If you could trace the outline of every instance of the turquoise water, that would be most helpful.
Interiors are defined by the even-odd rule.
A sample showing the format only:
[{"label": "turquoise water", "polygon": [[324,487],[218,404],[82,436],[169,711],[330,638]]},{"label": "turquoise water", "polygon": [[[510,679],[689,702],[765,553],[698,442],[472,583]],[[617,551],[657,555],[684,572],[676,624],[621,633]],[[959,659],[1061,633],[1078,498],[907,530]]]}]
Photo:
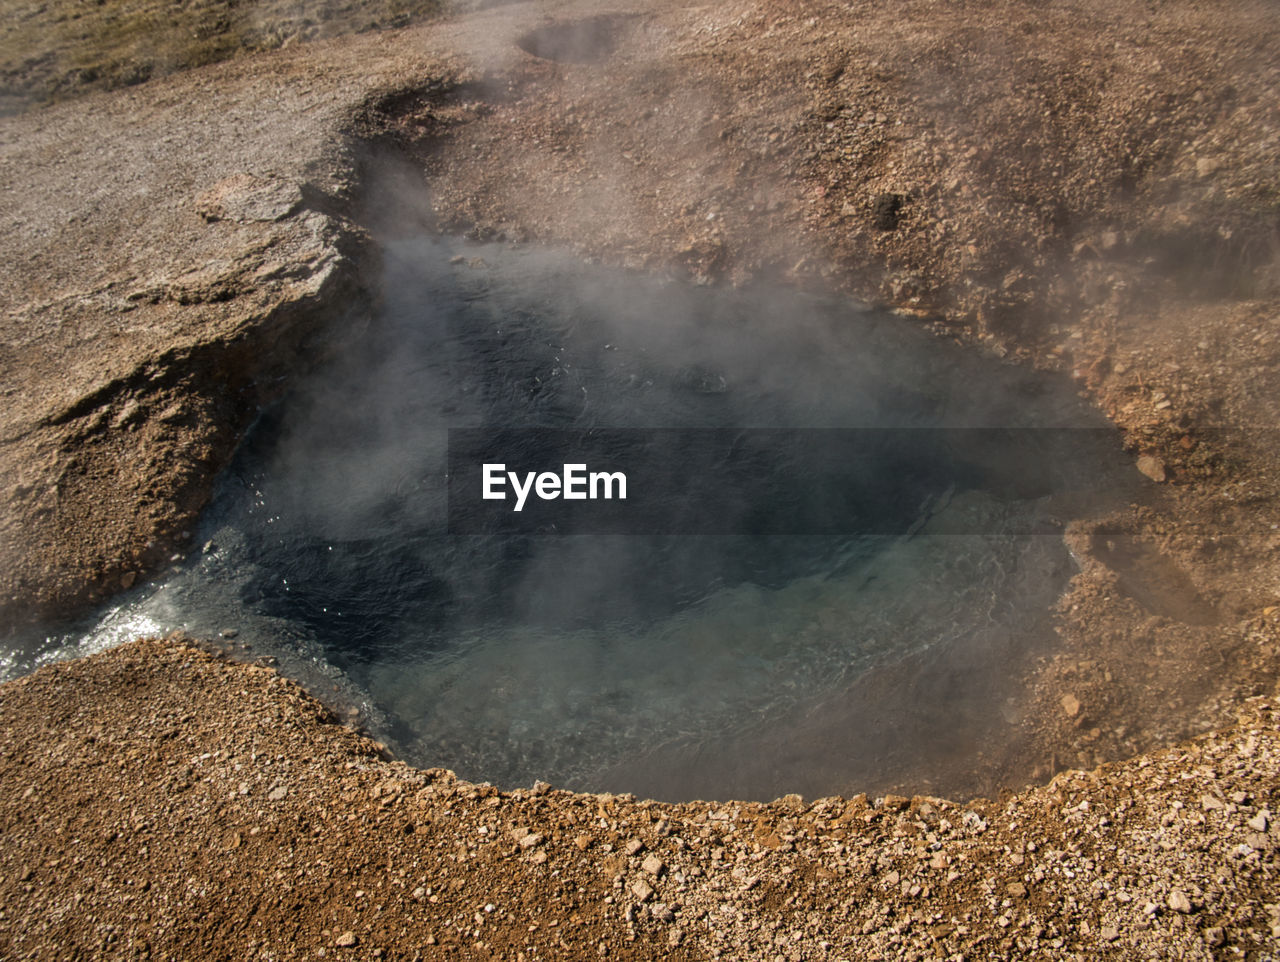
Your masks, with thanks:
[{"label": "turquoise water", "polygon": [[[921,652],[956,652],[1021,633],[1048,640],[1047,612],[1075,570],[1059,535],[1064,522],[1131,495],[1128,468],[1108,427],[1081,402],[1071,382],[1015,368],[848,301],[768,289],[722,292],[609,271],[546,252],[415,239],[388,247],[386,299],[378,315],[261,417],[220,482],[190,557],[77,627],[10,644],[4,672],[17,675],[38,663],[177,628],[208,636],[228,628],[309,685],[361,706],[367,722],[406,759],[511,787],[541,779],[577,789],[608,790],[620,764],[662,748],[747,745],[746,732],[779,729],[836,697],[873,666]],[[505,431],[512,464],[554,461],[533,428],[554,428],[599,438],[612,429],[700,429],[710,445],[755,429],[886,431],[853,494],[808,482],[802,458],[767,451],[727,464],[711,490],[742,502],[742,530],[692,534],[637,525],[630,534],[450,531],[448,430]],[[667,502],[710,483],[704,452],[668,461]],[[833,793],[853,789],[866,774],[832,756],[812,780]],[[1022,428],[1052,449],[989,443],[976,428]],[[695,789],[675,777],[627,787],[675,798]],[[790,534],[791,518],[824,518],[830,510],[830,532]],[[788,789],[760,775],[736,792],[770,798]],[[638,493],[624,508],[670,517]],[[687,502],[712,510],[705,490]]]}]

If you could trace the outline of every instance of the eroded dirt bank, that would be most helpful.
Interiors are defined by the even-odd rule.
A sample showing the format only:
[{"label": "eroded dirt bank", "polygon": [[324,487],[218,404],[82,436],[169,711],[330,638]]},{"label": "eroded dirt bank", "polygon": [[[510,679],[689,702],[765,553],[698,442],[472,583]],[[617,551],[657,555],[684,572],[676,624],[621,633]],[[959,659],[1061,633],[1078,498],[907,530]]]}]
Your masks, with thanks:
[{"label": "eroded dirt bank", "polygon": [[[988,716],[981,752],[950,775],[948,791],[980,791],[1149,751],[1232,720],[1246,696],[1272,692],[1280,655],[1280,534],[1276,527],[1280,344],[1277,263],[1280,31],[1267,4],[933,5],[728,4],[695,8],[653,5],[516,4],[429,26],[284,50],[0,120],[5,270],[0,282],[0,625],[85,606],[161,569],[186,535],[255,406],[279,392],[293,366],[357,333],[376,289],[377,256],[368,231],[429,228],[576,247],[582,255],[713,284],[754,278],[838,286],[1009,361],[1069,372],[1124,432],[1137,469],[1161,483],[1162,499],[1110,518],[1079,518],[1067,537],[1083,569],[1058,609],[1059,649],[993,652],[1011,682]],[[629,887],[644,870],[617,855],[631,829],[561,861],[492,843],[439,902],[396,903],[421,912],[441,945],[464,913],[506,912],[551,957],[561,937],[580,950],[661,954],[674,927],[692,936],[679,951],[816,956],[824,939],[852,957],[901,952],[886,939],[958,939],[946,954],[1023,938],[1027,953],[1112,944],[1125,956],[1170,937],[1191,953],[1264,945],[1274,894],[1266,832],[1235,825],[1272,802],[1271,719],[1264,713],[1247,728],[1212,737],[1222,764],[1175,754],[1136,760],[1090,782],[1089,825],[1137,831],[1073,853],[1067,789],[1038,789],[1015,800],[1044,816],[1001,816],[965,845],[1003,839],[980,883],[908,882],[914,814],[880,814],[847,837],[824,810],[804,817],[775,806],[750,817],[793,820],[747,875],[693,875],[695,810],[615,804],[634,821],[661,810],[687,848],[635,831],[685,876],[689,903],[724,919],[725,941],[648,911],[666,892],[641,901]],[[187,703],[165,728],[191,769],[242,717],[215,691],[262,684],[257,749],[235,748],[247,786],[268,778],[264,757],[334,759],[309,785],[355,825],[400,807],[363,802],[365,768],[425,791],[442,779],[385,767],[333,726],[306,753],[285,744],[296,733],[262,721],[303,702],[284,684],[169,649],[143,646],[4,688],[10,818],[4,884],[29,907],[2,920],[9,939],[161,946],[140,929],[252,861],[214,857],[189,873],[178,836],[133,846],[118,874],[169,894],[136,913],[104,882],[34,900],[81,836],[30,798],[75,792],[117,764],[99,743],[141,737],[136,692],[186,691]],[[197,792],[160,789],[130,761],[132,776],[74,817],[104,820],[102,847],[191,818],[201,833],[293,805],[296,796],[204,807]],[[321,823],[313,806],[295,844],[260,857],[296,860],[290,872],[362,870],[336,853],[385,851]],[[393,839],[443,853],[469,841],[491,792],[463,787],[459,801],[422,802],[439,827]],[[192,955],[205,932],[237,956],[255,935],[238,899],[233,915],[186,913],[170,953]],[[585,818],[599,801],[556,794],[498,801],[490,839],[523,820]],[[536,870],[581,880],[556,929],[600,933],[592,942],[532,929]],[[351,917],[297,930],[330,950],[351,930],[359,953],[406,948]],[[1012,877],[1016,824],[1036,824],[1057,861]],[[262,919],[281,919],[325,888],[288,902],[285,876],[261,863]],[[371,854],[350,911],[398,878]],[[1067,867],[1076,879],[1045,903],[1006,894],[1010,883],[1040,890]],[[807,888],[741,887],[790,866]],[[137,741],[132,756],[154,767],[178,750]],[[54,725],[50,700],[102,719]],[[1187,896],[1193,912],[1170,909],[1171,890],[1190,871]],[[905,667],[899,690],[931,690]],[[42,725],[56,731],[55,748],[39,756]],[[947,724],[897,715],[890,728]],[[627,942],[626,907],[638,914],[636,942]],[[1140,881],[1115,882],[1127,857]],[[489,889],[528,900],[508,908]],[[101,898],[100,913],[66,911]],[[1204,808],[1203,793],[1237,808]],[[714,835],[733,821],[703,819]]]}]

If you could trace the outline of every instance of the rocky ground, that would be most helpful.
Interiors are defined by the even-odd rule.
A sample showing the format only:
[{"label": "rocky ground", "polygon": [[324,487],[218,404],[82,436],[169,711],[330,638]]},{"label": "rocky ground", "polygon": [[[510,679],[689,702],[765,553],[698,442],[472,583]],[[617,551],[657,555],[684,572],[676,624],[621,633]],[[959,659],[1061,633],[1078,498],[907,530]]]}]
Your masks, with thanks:
[{"label": "rocky ground", "polygon": [[[1244,699],[1273,691],[1280,660],[1280,531],[1275,507],[1280,360],[1278,26],[1268,3],[946,4],[729,3],[696,7],[654,2],[510,4],[408,29],[315,41],[0,117],[0,306],[0,626],[76,611],[156,571],[185,543],[214,478],[260,403],[278,394],[293,370],[358,333],[377,291],[377,237],[419,228],[574,247],[584,256],[713,285],[761,281],[836,287],[1007,361],[1067,372],[1121,429],[1136,469],[1161,485],[1162,497],[1106,518],[1077,517],[1067,538],[1082,568],[1055,614],[1059,646],[990,653],[1009,681],[972,725],[976,752],[939,783],[908,763],[893,783],[964,795],[1127,759],[975,810],[985,829],[949,805],[825,806],[669,808],[552,793],[509,797],[381,763],[281,681],[173,648],[137,647],[4,688],[5,752],[4,936],[14,956],[62,941],[142,954],[142,941],[183,956],[205,943],[237,957],[296,917],[299,950],[399,953],[394,925],[474,953],[500,929],[503,951],[556,955],[559,938],[590,951],[659,955],[677,930],[687,954],[838,956],[1112,952],[1126,958],[1170,939],[1187,954],[1265,952],[1275,897],[1261,812],[1276,784],[1269,708],[1228,730]],[[938,676],[908,664],[889,671],[877,697],[907,707],[892,724],[946,732]],[[187,695],[154,741],[143,692]],[[271,800],[277,776],[267,761],[309,772],[307,786]],[[633,886],[653,853],[664,862],[646,899]],[[291,839],[252,856],[254,826]],[[238,852],[183,855],[186,836]],[[552,845],[572,820],[587,850]],[[396,803],[370,794],[382,779],[403,788]],[[1172,752],[1159,749],[1213,728],[1221,733]],[[232,917],[210,908],[247,888]],[[245,705],[218,692],[257,692]]]},{"label": "rocky ground", "polygon": [[666,805],[613,795],[576,795],[540,785],[512,793],[464,783],[442,770],[419,771],[380,757],[379,746],[336,724],[335,716],[271,669],[234,663],[182,642],[154,641],[45,669],[0,689],[0,829],[0,954],[7,958],[118,958],[559,959],[572,958],[949,959],[974,958],[1269,958],[1280,944],[1280,896],[1272,815],[1280,802],[1280,714],[1268,699],[1251,699],[1234,726],[1183,745],[1090,772],[1064,772],[1043,788],[966,806],[930,797],[782,798],[768,805],[716,802]]}]

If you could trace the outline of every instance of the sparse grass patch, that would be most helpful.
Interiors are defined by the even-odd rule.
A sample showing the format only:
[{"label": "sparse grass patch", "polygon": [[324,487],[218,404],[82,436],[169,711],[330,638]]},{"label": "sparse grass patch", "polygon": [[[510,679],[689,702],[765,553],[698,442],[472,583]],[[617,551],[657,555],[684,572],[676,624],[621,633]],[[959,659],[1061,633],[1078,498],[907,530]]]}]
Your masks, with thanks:
[{"label": "sparse grass patch", "polygon": [[164,74],[228,59],[244,52],[278,48],[287,44],[343,34],[398,27],[439,15],[443,0],[324,0],[318,4],[293,0],[0,0],[0,115],[92,90],[130,86]]}]

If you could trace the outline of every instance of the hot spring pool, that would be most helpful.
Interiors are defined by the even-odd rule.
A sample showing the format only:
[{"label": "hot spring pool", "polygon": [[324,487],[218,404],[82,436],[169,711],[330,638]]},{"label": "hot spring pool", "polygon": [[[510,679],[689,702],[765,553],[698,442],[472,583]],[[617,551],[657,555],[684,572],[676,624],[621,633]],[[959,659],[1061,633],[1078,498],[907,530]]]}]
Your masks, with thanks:
[{"label": "hot spring pool", "polygon": [[[869,669],[913,654],[962,656],[997,637],[1039,645],[1052,633],[1048,612],[1075,569],[1060,536],[1065,522],[1134,496],[1131,470],[1110,427],[1080,400],[1071,382],[1004,364],[842,299],[766,289],[720,292],[593,267],[551,252],[418,239],[388,246],[385,304],[365,330],[341,335],[335,352],[259,418],[219,485],[188,558],[162,577],[123,596],[87,624],[9,644],[3,671],[13,677],[48,659],[90,652],[135,635],[180,629],[209,637],[229,628],[296,677],[364,704],[371,727],[405,759],[511,788],[540,779],[579,790],[628,790],[674,799],[705,793],[707,771],[742,772],[731,793],[769,798],[788,790],[765,754],[786,751],[786,730],[848,694]],[[530,503],[527,515],[477,496],[480,461],[545,471],[578,459],[629,467],[630,492],[597,515],[586,502]],[[833,747],[805,781],[814,793],[854,792],[867,773]],[[630,759],[645,759],[642,777],[619,780]]]}]

